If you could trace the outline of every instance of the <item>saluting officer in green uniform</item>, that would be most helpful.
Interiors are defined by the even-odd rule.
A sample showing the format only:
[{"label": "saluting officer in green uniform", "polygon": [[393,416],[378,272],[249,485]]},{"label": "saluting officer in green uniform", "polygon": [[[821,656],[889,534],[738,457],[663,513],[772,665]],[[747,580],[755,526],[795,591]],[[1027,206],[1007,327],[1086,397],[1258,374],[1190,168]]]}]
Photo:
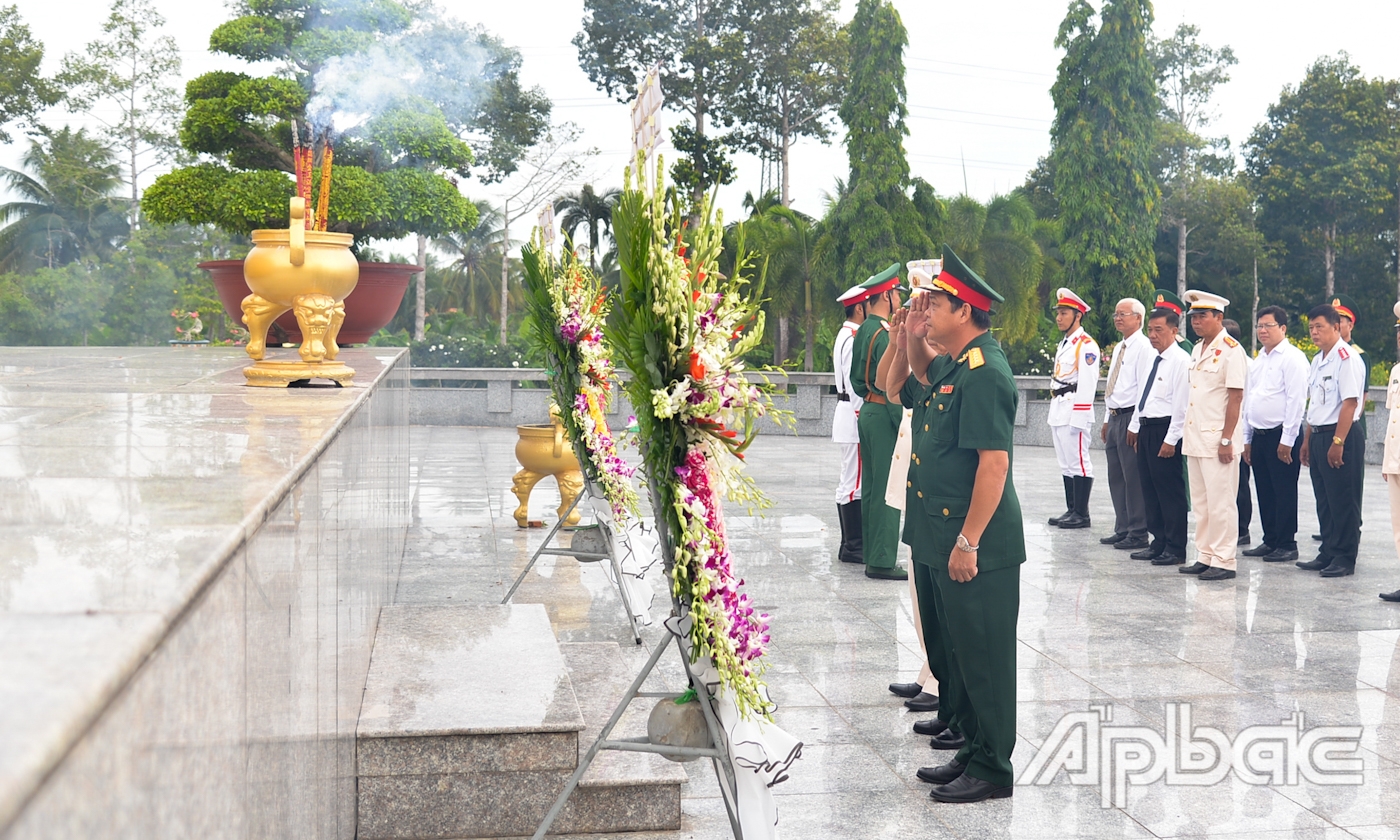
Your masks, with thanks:
[{"label": "saluting officer in green uniform", "polygon": [[932,291],[915,297],[909,318],[927,318],[929,336],[946,350],[949,361],[935,360],[923,341],[907,341],[910,365],[916,377],[931,388],[911,468],[929,524],[937,602],[950,674],[942,686],[942,701],[952,705],[952,726],[967,740],[951,762],[919,775],[936,784],[929,795],[937,801],[959,803],[1012,796],[1014,778],[1010,760],[1015,742],[1016,698],[1016,630],[1019,607],[1020,566],[1026,559],[1021,510],[1012,479],[1013,430],[1018,395],[1009,365],[999,344],[988,334],[993,303],[1004,299],[945,246],[942,269]]},{"label": "saluting officer in green uniform", "polygon": [[849,379],[855,392],[863,401],[857,421],[860,443],[862,497],[861,506],[865,574],[869,578],[907,580],[907,573],[897,566],[897,552],[900,533],[900,511],[885,504],[884,489],[887,483],[903,410],[897,401],[892,401],[876,385],[878,367],[889,343],[888,319],[900,305],[900,293],[908,290],[900,282],[897,263],[861,284],[871,295],[867,300],[867,317],[855,335]]}]

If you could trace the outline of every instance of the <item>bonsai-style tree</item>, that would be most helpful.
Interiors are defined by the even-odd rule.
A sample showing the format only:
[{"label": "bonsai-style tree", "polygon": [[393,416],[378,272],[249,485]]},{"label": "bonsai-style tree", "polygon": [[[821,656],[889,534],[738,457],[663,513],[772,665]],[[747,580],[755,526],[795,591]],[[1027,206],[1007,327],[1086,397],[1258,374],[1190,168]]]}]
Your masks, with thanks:
[{"label": "bonsai-style tree", "polygon": [[382,0],[366,3],[333,0],[243,0],[234,6],[237,17],[217,27],[211,36],[210,50],[256,62],[274,62],[282,67],[276,75],[260,77],[225,71],[207,73],[189,82],[184,96],[188,109],[180,129],[181,145],[200,161],[160,177],[144,192],[143,209],[153,222],[207,223],[237,234],[287,224],[287,204],[294,191],[293,122],[315,132],[318,154],[328,136],[335,144],[329,230],[352,233],[358,241],[408,236],[439,237],[475,225],[477,208],[459,192],[456,180],[474,173],[485,182],[506,176],[548,125],[549,104],[540,91],[521,88],[518,53],[484,31],[444,19],[430,6]]}]

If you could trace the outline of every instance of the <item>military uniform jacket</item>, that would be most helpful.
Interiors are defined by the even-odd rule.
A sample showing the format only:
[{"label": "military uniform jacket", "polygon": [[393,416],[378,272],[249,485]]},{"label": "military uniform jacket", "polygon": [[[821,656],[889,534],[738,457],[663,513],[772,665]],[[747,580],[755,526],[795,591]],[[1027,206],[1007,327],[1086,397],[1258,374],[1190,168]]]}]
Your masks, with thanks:
[{"label": "military uniform jacket", "polygon": [[[1011,454],[1018,394],[1011,371],[1002,349],[988,332],[972,340],[954,361],[936,358],[925,373],[931,388],[922,424],[916,428],[912,473],[915,477],[916,495],[928,519],[932,564],[945,570],[968,511],[980,459],[977,450],[1002,450]],[[1009,469],[1001,499],[980,540],[978,567],[981,572],[1022,564],[1026,558],[1021,509]]]},{"label": "military uniform jacket", "polygon": [[[915,560],[927,561],[930,536],[928,521],[923,509],[921,500],[922,486],[918,484],[915,468],[918,463],[917,448],[926,423],[925,416],[934,389],[921,383],[911,374],[906,380],[899,394],[901,405],[911,411],[912,446],[907,481],[904,524],[901,541],[911,547],[911,553]],[[947,357],[940,354],[939,359]]]},{"label": "military uniform jacket", "polygon": [[1098,381],[1100,352],[1097,343],[1080,327],[1062,339],[1056,351],[1052,384],[1052,391],[1072,385],[1074,389],[1060,396],[1053,396],[1049,408],[1048,425],[1053,426],[1069,425],[1082,430],[1090,430],[1094,421],[1093,405]]},{"label": "military uniform jacket", "polygon": [[[1392,368],[1387,389],[1386,406],[1389,411],[1389,417],[1384,442],[1382,468],[1382,475],[1400,475],[1400,364]],[[1394,527],[1400,523],[1393,523]]]},{"label": "military uniform jacket", "polygon": [[1246,385],[1248,359],[1243,347],[1222,329],[1208,346],[1204,340],[1197,342],[1192,352],[1189,374],[1190,387],[1182,443],[1182,453],[1189,457],[1217,457],[1221,438],[1229,438],[1235,446],[1242,446],[1243,399],[1236,426],[1228,431],[1224,429],[1229,389],[1244,389]]},{"label": "military uniform jacket", "polygon": [[846,394],[849,399],[837,401],[833,420],[832,435],[833,442],[845,444],[859,444],[857,417],[863,402],[862,398],[854,392],[851,382],[851,363],[854,344],[853,340],[859,326],[847,320],[839,330],[833,348],[833,369],[835,373],[835,382],[838,394]]},{"label": "military uniform jacket", "polygon": [[854,336],[849,377],[855,395],[866,401],[861,407],[862,412],[883,412],[887,415],[892,429],[897,429],[903,416],[902,408],[898,404],[898,398],[883,405],[869,403],[870,394],[885,396],[875,385],[878,366],[889,344],[890,330],[888,323],[883,317],[871,315],[863,322]]}]

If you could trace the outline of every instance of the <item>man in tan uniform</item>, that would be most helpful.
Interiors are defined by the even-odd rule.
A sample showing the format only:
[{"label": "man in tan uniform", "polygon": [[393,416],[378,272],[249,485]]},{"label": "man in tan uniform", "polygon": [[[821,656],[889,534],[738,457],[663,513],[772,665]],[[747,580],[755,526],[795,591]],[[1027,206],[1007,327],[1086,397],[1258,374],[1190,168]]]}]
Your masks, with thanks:
[{"label": "man in tan uniform", "polygon": [[1237,446],[1242,445],[1241,409],[1248,363],[1244,348],[1224,331],[1224,313],[1229,301],[1217,295],[1190,289],[1183,298],[1190,309],[1192,328],[1200,338],[1192,353],[1189,372],[1190,389],[1181,449],[1187,460],[1193,511],[1197,514],[1196,542],[1197,561],[1178,570],[1184,574],[1198,574],[1202,580],[1235,579],[1238,530],[1237,494],[1239,477]]}]

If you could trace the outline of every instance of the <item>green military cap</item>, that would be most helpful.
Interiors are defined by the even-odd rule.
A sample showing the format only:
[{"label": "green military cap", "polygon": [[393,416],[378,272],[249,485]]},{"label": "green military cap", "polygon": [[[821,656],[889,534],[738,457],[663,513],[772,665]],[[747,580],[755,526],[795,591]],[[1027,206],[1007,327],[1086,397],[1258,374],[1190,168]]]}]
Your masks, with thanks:
[{"label": "green military cap", "polygon": [[1358,308],[1353,299],[1346,295],[1338,293],[1331,296],[1327,302],[1337,311],[1339,315],[1350,318],[1354,326],[1358,321],[1357,314]]},{"label": "green military cap", "polygon": [[983,311],[993,315],[992,302],[1003,302],[1004,298],[963,262],[949,246],[945,245],[943,249],[942,273],[932,281],[935,287]]},{"label": "green military cap", "polygon": [[1152,308],[1164,309],[1172,311],[1179,315],[1183,314],[1184,306],[1184,302],[1173,292],[1169,290],[1159,288],[1154,290],[1152,300]]},{"label": "green military cap", "polygon": [[905,293],[909,293],[909,288],[902,284],[898,275],[900,267],[900,263],[894,263],[886,269],[871,277],[861,284],[862,288],[866,289],[870,298],[888,291],[899,291]]}]

